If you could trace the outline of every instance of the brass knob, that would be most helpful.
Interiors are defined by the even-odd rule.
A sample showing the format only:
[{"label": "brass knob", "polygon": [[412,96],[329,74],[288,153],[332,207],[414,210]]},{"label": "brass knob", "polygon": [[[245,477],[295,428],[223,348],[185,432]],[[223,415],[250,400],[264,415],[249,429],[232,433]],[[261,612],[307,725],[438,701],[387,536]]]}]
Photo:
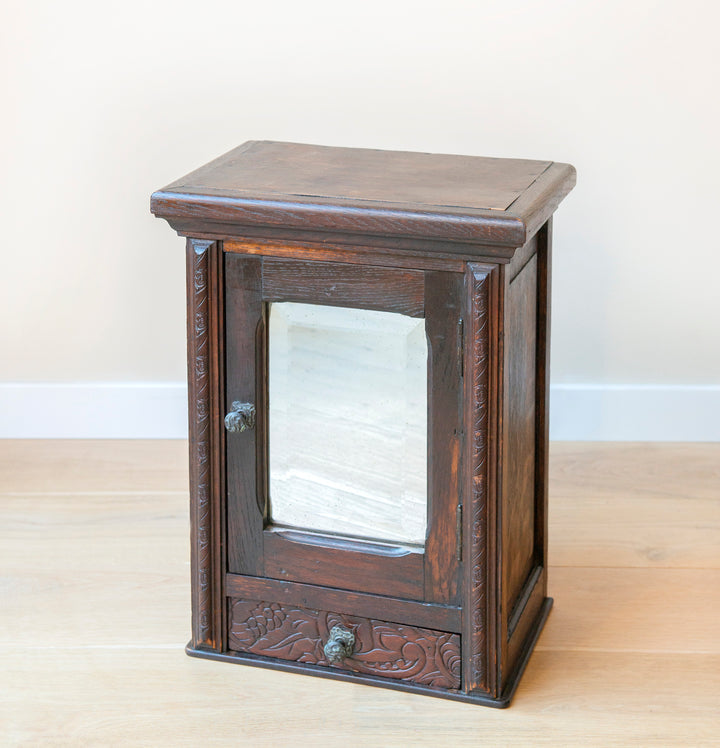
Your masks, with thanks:
[{"label": "brass knob", "polygon": [[323,649],[325,656],[330,663],[337,663],[348,657],[352,656],[354,650],[355,638],[353,632],[342,626],[335,626],[331,629],[329,638]]},{"label": "brass knob", "polygon": [[243,403],[238,401],[234,401],[230,412],[226,415],[224,420],[225,426],[228,432],[241,432],[255,427],[256,410],[254,405],[250,403]]}]

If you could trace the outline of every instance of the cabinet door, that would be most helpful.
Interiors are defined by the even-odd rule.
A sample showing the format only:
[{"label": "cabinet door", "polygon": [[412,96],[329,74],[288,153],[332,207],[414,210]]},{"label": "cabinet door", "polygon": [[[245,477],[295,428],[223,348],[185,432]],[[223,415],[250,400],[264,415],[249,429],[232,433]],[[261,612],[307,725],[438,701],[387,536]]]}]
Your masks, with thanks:
[{"label": "cabinet door", "polygon": [[254,427],[228,434],[226,441],[227,491],[227,566],[228,572],[440,603],[457,602],[460,543],[459,472],[462,434],[462,321],[460,316],[463,276],[457,273],[278,259],[225,253],[226,413],[237,403],[255,406]]}]

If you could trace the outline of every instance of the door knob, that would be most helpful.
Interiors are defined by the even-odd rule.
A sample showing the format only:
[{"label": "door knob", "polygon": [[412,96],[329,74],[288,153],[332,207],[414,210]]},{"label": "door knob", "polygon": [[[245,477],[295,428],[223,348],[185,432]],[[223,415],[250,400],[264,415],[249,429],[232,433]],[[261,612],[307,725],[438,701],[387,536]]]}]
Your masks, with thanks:
[{"label": "door knob", "polygon": [[226,415],[224,420],[225,426],[228,432],[241,432],[255,427],[256,410],[254,404],[234,401],[230,412]]},{"label": "door knob", "polygon": [[329,638],[323,649],[325,656],[330,663],[337,663],[348,657],[352,656],[354,650],[355,638],[353,632],[342,626],[335,626],[331,629]]}]

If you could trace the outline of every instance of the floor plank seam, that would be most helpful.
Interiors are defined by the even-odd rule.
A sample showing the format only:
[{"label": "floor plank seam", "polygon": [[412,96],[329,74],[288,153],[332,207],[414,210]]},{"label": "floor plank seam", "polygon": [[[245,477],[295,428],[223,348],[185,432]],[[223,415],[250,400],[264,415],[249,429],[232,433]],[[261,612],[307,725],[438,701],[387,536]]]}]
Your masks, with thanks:
[{"label": "floor plank seam", "polygon": [[638,565],[634,566],[625,565],[621,566],[591,565],[567,564],[569,565],[551,565],[547,567],[551,574],[553,569],[590,569],[613,570],[651,570],[655,571],[668,570],[705,571],[720,571],[720,563],[717,567],[713,566],[663,566],[651,565],[642,566]]},{"label": "floor plank seam", "polygon": [[101,497],[112,496],[135,497],[168,496],[174,496],[188,498],[188,493],[182,491],[132,490],[125,491],[119,490],[105,491],[99,490],[97,491],[79,491],[65,492],[57,491],[25,492],[21,491],[15,492],[0,491],[0,499],[5,498],[18,498],[23,497],[34,498],[46,496],[49,497]]},{"label": "floor plank seam", "polygon": [[[70,651],[93,650],[111,650],[116,651],[133,650],[160,650],[164,651],[173,650],[180,652],[185,652],[185,645],[177,643],[171,644],[148,645],[138,644],[97,644],[75,645],[33,645],[29,647],[29,651]],[[0,652],[4,649],[17,651],[17,645],[7,642],[0,642]]]},{"label": "floor plank seam", "polygon": [[619,648],[587,647],[542,645],[539,642],[534,651],[559,652],[596,653],[611,654],[640,654],[663,655],[681,655],[716,656],[720,657],[720,650],[712,650],[670,649],[653,649]]}]

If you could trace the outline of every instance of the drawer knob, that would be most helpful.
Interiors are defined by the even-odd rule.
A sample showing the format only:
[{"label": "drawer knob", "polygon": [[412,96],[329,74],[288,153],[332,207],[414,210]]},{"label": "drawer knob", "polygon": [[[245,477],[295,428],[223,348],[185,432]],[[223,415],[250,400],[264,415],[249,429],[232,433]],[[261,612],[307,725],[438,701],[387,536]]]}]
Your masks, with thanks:
[{"label": "drawer knob", "polygon": [[331,629],[329,638],[323,649],[325,656],[330,663],[337,663],[352,655],[354,650],[355,638],[353,632],[342,626],[335,626]]},{"label": "drawer knob", "polygon": [[228,432],[241,432],[255,427],[256,410],[254,405],[250,403],[243,403],[238,401],[234,401],[230,412],[226,415],[224,420],[225,426]]}]

